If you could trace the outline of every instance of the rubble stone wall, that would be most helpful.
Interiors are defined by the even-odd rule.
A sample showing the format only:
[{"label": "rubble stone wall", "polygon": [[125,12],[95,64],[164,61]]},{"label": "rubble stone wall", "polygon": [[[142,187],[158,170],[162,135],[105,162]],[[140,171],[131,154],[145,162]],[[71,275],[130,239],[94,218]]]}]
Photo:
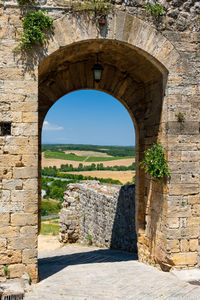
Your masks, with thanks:
[{"label": "rubble stone wall", "polygon": [[65,193],[63,205],[63,208],[60,213],[60,241],[63,243],[72,243],[78,241],[88,242],[91,240],[96,245],[109,247],[115,249],[120,249],[133,252],[137,252],[137,241],[135,223],[135,190],[134,185],[117,186],[109,185],[102,185],[94,181],[77,184],[69,184]]}]

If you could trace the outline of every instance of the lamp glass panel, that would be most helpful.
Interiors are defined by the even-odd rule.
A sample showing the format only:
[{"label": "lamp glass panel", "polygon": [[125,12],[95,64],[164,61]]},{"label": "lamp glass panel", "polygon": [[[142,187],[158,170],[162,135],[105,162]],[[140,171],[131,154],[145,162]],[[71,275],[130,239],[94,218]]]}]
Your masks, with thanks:
[{"label": "lamp glass panel", "polygon": [[102,70],[98,69],[95,69],[94,72],[94,76],[95,80],[100,80],[101,78]]}]

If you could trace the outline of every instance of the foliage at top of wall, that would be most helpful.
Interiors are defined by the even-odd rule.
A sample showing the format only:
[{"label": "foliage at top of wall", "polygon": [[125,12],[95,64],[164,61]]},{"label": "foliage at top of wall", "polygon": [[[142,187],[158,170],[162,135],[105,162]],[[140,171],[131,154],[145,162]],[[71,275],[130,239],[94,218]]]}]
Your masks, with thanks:
[{"label": "foliage at top of wall", "polygon": [[167,165],[166,158],[165,160],[164,150],[162,146],[158,143],[154,143],[152,147],[145,151],[144,152],[145,156],[143,161],[141,162],[141,166],[145,171],[145,173],[147,173],[151,175],[153,177],[159,179],[161,179],[165,177],[169,177],[170,175],[170,171]]},{"label": "foliage at top of wall", "polygon": [[[35,44],[43,44],[47,39],[47,31],[53,28],[53,20],[47,15],[47,11],[43,10],[36,9],[32,7],[32,11],[25,14],[22,21],[23,29],[23,33],[20,42],[19,48],[26,50],[30,50]],[[113,6],[110,1],[104,0],[86,0],[82,1],[78,0],[76,1],[72,1],[71,4],[72,9],[77,12],[86,12],[89,14],[94,14],[95,18],[107,15],[110,10]],[[146,10],[149,11],[157,18],[163,13],[163,7],[158,4],[151,4],[149,1],[146,5]],[[19,5],[23,8],[24,7],[30,7],[36,3],[35,0],[18,0]]]},{"label": "foliage at top of wall", "polygon": [[90,14],[94,14],[96,16],[94,17],[101,15],[107,15],[111,9],[112,8],[112,4],[109,1],[105,0],[87,0],[81,1],[77,0],[79,1],[72,1],[71,4],[72,9],[78,12],[86,12]]},{"label": "foliage at top of wall", "polygon": [[47,31],[53,27],[53,21],[50,17],[46,15],[47,11],[43,10],[41,11],[34,11],[30,12],[26,15],[25,16],[22,21],[23,29],[23,33],[21,41],[21,47],[27,50],[31,49],[33,45],[38,43],[43,44],[47,39]]},{"label": "foliage at top of wall", "polygon": [[45,10],[40,10],[39,8],[35,8],[34,5],[37,2],[34,0],[18,0],[18,2],[22,10],[22,23],[23,31],[19,46],[16,50],[22,49],[26,50],[30,50],[34,45],[39,44],[44,44],[44,43],[47,39],[47,33],[52,27],[53,29],[53,19],[46,15],[49,13]]},{"label": "foliage at top of wall", "polygon": [[147,2],[146,5],[146,11],[151,13],[157,20],[158,18],[158,17],[162,15],[164,11],[164,9],[160,4],[156,3]]},{"label": "foliage at top of wall", "polygon": [[35,0],[18,0],[19,5],[22,6],[33,4],[35,3]]}]

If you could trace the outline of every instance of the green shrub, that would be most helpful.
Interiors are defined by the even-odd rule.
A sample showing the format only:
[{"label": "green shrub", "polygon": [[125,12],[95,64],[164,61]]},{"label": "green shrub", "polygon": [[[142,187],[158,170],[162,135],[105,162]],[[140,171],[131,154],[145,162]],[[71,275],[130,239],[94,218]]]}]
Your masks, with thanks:
[{"label": "green shrub", "polygon": [[145,156],[145,157],[143,161],[141,162],[141,166],[145,171],[145,172],[149,174],[153,177],[159,179],[161,179],[170,175],[170,171],[167,165],[167,164],[164,153],[163,148],[159,143],[154,143],[152,147],[145,151],[144,150]]},{"label": "green shrub", "polygon": [[146,11],[151,13],[155,18],[157,18],[163,14],[164,10],[164,8],[159,4],[158,3],[152,4],[149,2],[146,5]]},{"label": "green shrub", "polygon": [[30,12],[26,15],[25,16],[22,22],[23,28],[23,35],[21,41],[21,47],[25,49],[25,50],[29,50],[31,49],[33,45],[38,43],[42,44],[47,40],[46,35],[47,37],[47,31],[53,27],[53,21],[50,17],[46,16],[47,12],[47,11],[43,10],[41,11],[34,11]]},{"label": "green shrub", "polygon": [[46,201],[42,201],[41,210],[42,217],[43,216],[45,216],[57,214],[59,213],[61,208],[62,208],[62,204],[59,202],[57,202],[48,200]]}]

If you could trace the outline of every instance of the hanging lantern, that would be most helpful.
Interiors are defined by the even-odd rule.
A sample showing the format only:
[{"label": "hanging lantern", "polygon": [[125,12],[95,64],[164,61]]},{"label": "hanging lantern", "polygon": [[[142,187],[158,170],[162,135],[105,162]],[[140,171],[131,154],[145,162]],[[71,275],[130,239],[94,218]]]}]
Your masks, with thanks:
[{"label": "hanging lantern", "polygon": [[103,67],[99,64],[97,62],[97,65],[96,63],[92,69],[93,71],[94,80],[97,82],[99,82],[101,80],[103,71]]}]

